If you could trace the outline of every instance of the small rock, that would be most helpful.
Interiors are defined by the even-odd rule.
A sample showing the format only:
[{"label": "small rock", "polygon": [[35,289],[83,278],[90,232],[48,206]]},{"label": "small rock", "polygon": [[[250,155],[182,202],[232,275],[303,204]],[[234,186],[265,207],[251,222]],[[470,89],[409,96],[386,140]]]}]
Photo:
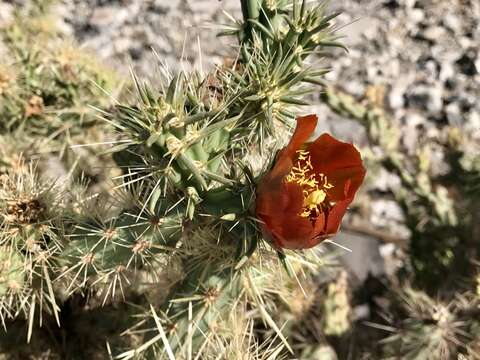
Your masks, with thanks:
[{"label": "small rock", "polygon": [[[383,74],[389,77],[390,78],[397,78],[401,72],[401,64],[398,58],[387,59],[388,65],[383,69],[382,70]],[[400,83],[403,81],[399,81]]]},{"label": "small rock", "polygon": [[442,108],[443,104],[442,95],[443,91],[441,87],[437,86],[418,85],[418,86],[413,87],[408,95],[408,102],[409,106],[420,108],[425,110],[431,113],[438,113]]},{"label": "small rock", "polygon": [[480,111],[471,111],[467,116],[467,120],[465,126],[464,125],[464,130],[470,133],[473,139],[475,139],[480,140]]},{"label": "small rock", "polygon": [[426,121],[422,126],[422,132],[423,130],[422,136],[431,141],[434,141],[434,139],[438,139],[440,135],[440,131],[438,127],[439,126],[436,126],[434,122],[430,121]]},{"label": "small rock", "polygon": [[322,344],[315,347],[306,345],[308,346],[302,351],[301,358],[305,360],[338,360],[338,358],[335,351],[332,347],[327,344]]},{"label": "small rock", "polygon": [[464,90],[459,92],[458,97],[458,101],[462,112],[468,112],[477,105],[478,101],[478,98],[472,93]]},{"label": "small rock", "polygon": [[453,77],[455,74],[455,70],[452,64],[453,63],[451,63],[447,61],[443,61],[440,65],[440,71],[438,77],[442,82],[444,82],[449,79]]},{"label": "small rock", "polygon": [[442,20],[443,23],[445,27],[446,27],[455,33],[459,33],[460,32],[462,27],[462,23],[458,16],[452,13],[446,13]]},{"label": "small rock", "polygon": [[477,44],[472,39],[472,38],[465,36],[460,36],[456,38],[457,41],[463,49],[468,49]]},{"label": "small rock", "polygon": [[362,96],[365,92],[365,85],[361,82],[357,80],[352,79],[352,80],[347,82],[344,86],[344,90],[348,93],[353,96],[358,97]]},{"label": "small rock", "polygon": [[408,126],[409,127],[416,127],[422,124],[426,121],[424,117],[417,113],[410,113],[402,119],[402,122]]},{"label": "small rock", "polygon": [[340,257],[341,261],[352,274],[362,283],[365,281],[369,274],[376,276],[378,276],[384,273],[384,262],[378,250],[379,240],[373,237],[342,231],[336,235],[333,241],[351,250],[351,252],[346,252]]},{"label": "small rock", "polygon": [[403,0],[403,6],[404,4],[405,8],[410,9],[414,8],[414,7],[417,2],[417,0]]},{"label": "small rock", "polygon": [[419,33],[419,36],[433,43],[439,42],[446,34],[446,30],[442,27],[438,26],[430,26],[423,31]]},{"label": "small rock", "polygon": [[13,16],[14,6],[11,4],[3,2],[1,2],[0,5],[0,28],[6,26],[13,20]]},{"label": "small rock", "polygon": [[405,265],[404,264],[402,258],[398,256],[400,250],[395,244],[391,243],[386,243],[379,246],[379,251],[385,263],[385,271],[388,276],[393,276],[397,273],[399,268]]},{"label": "small rock", "polygon": [[127,8],[120,8],[116,6],[104,6],[95,8],[92,15],[90,19],[90,25],[94,27],[101,28],[108,27],[112,30],[112,27],[117,27],[124,23],[128,18],[130,14]]},{"label": "small rock", "polygon": [[448,163],[445,158],[445,154],[443,150],[440,146],[436,145],[432,145],[432,147],[429,155],[430,159],[429,158],[430,164],[429,172],[431,177],[435,178],[441,176],[447,175],[451,169]]},{"label": "small rock", "polygon": [[464,53],[456,62],[456,64],[459,68],[462,73],[468,76],[473,76],[477,74],[478,70],[476,66],[476,54],[472,51],[471,51]]},{"label": "small rock", "polygon": [[380,246],[379,249],[380,255],[384,258],[391,257],[394,253],[396,249],[396,248],[395,244],[391,243],[387,243]]},{"label": "small rock", "polygon": [[415,154],[417,148],[419,135],[419,130],[418,126],[419,125],[415,126],[409,125],[411,126],[405,126],[402,130],[401,128],[402,139],[401,137],[401,142],[407,154],[411,155]]},{"label": "small rock", "polygon": [[405,218],[403,211],[396,201],[392,200],[384,199],[377,199],[372,202],[372,208],[371,221],[372,223],[381,227],[388,225],[388,222],[392,220],[399,222],[404,222]]},{"label": "small rock", "polygon": [[414,8],[409,13],[409,19],[410,19],[415,23],[419,23],[423,21],[425,17],[425,14],[423,10],[422,9]]},{"label": "small rock", "polygon": [[405,224],[405,217],[402,209],[396,201],[382,198],[380,199],[376,199],[372,201],[371,206],[370,223],[377,228],[386,229],[397,237],[403,239],[408,239],[410,236],[410,231]]},{"label": "small rock", "polygon": [[463,121],[463,116],[459,107],[458,103],[454,102],[452,102],[445,107],[445,111],[449,124],[455,126],[459,126]]},{"label": "small rock", "polygon": [[439,70],[439,66],[436,61],[432,60],[428,60],[423,64],[424,72],[427,77],[428,78],[432,79],[436,79],[438,76]]},{"label": "small rock", "polygon": [[391,109],[395,110],[403,107],[405,103],[404,98],[405,89],[404,88],[399,86],[393,85],[388,95],[388,104]]},{"label": "small rock", "polygon": [[378,174],[375,174],[372,185],[374,189],[385,192],[395,189],[402,185],[399,176],[386,170],[382,167]]}]

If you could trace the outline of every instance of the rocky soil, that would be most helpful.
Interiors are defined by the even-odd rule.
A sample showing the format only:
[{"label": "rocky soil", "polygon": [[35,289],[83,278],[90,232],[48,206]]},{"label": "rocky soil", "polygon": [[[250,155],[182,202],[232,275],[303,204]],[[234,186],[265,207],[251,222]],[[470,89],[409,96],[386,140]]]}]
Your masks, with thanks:
[{"label": "rocky soil", "polygon": [[172,70],[199,68],[207,69],[221,61],[222,56],[229,53],[227,42],[215,36],[221,25],[227,21],[224,12],[238,16],[240,12],[240,1],[196,0],[153,0],[143,1],[135,0],[125,1],[67,0],[62,10],[65,23],[80,42],[109,61],[113,60],[126,70],[131,64],[141,76],[153,77],[158,64],[165,65]]}]

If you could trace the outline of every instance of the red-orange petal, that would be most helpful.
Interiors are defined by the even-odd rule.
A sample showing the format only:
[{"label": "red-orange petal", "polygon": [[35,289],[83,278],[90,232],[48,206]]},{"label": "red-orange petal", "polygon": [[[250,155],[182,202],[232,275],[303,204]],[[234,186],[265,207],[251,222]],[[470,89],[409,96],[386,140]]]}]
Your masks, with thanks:
[{"label": "red-orange petal", "polygon": [[325,133],[320,136],[309,146],[308,150],[310,153],[312,160],[312,164],[316,170],[328,172],[341,168],[358,167],[363,167],[360,153],[355,148],[353,144],[340,141],[332,137],[330,134]]},{"label": "red-orange petal", "polygon": [[318,117],[313,114],[312,115],[308,115],[296,118],[297,123],[296,128],[288,145],[283,151],[283,155],[288,156],[292,159],[296,151],[305,143],[306,143],[314,132],[318,121]]},{"label": "red-orange petal", "polygon": [[352,168],[338,169],[331,173],[326,173],[329,182],[335,186],[328,191],[330,201],[341,201],[347,199],[353,199],[356,192],[360,186],[364,178],[365,174],[365,169],[362,167],[350,167]]},{"label": "red-orange petal", "polygon": [[327,225],[326,224],[325,234],[332,236],[338,232],[342,219],[345,214],[348,207],[352,200],[348,199],[346,200],[337,202],[329,212],[328,214]]},{"label": "red-orange petal", "polygon": [[[322,173],[326,175],[330,183],[334,185],[334,188],[330,189],[329,194],[331,200],[336,201],[340,201],[348,198],[352,198],[362,182],[366,172],[360,154],[352,144],[339,141],[328,134],[323,134],[311,144],[308,149],[311,157],[311,162],[316,173]],[[347,192],[345,192],[346,181],[349,181]]]},{"label": "red-orange petal", "polygon": [[257,202],[256,209],[257,217],[264,222],[264,226],[278,247],[287,247],[290,240],[301,241],[304,239],[309,239],[312,235],[312,226],[308,220],[299,216],[299,214],[302,210],[303,206],[303,196],[301,187],[293,183],[282,183],[281,186],[267,186],[273,183],[262,183],[257,195]]}]

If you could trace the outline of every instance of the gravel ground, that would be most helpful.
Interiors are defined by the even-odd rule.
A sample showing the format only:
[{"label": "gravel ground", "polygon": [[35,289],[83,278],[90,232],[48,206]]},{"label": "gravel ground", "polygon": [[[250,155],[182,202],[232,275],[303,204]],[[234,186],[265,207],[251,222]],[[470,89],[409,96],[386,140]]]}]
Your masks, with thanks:
[{"label": "gravel ground", "polygon": [[[331,63],[333,71],[327,76],[332,82],[338,84],[353,95],[362,96],[371,85],[384,87],[386,103],[393,116],[405,130],[406,148],[414,152],[416,137],[411,128],[421,124],[428,128],[440,127],[447,124],[465,126],[468,130],[480,132],[480,105],[477,100],[480,95],[480,2],[473,0],[431,0],[415,1],[411,0],[393,1],[346,1],[334,7],[344,12],[338,18],[341,23],[348,24],[342,31],[346,34],[345,42],[351,53]],[[436,136],[435,131],[431,130],[428,136]]]},{"label": "gravel ground", "polygon": [[[229,52],[227,41],[216,37],[220,24],[227,21],[223,11],[236,15],[240,14],[240,1],[196,0],[150,0],[146,1],[134,0],[115,1],[89,0],[69,0],[64,3],[62,11],[66,23],[80,42],[97,53],[100,57],[109,61],[113,60],[125,70],[132,64],[139,75],[152,77],[152,73],[159,62],[167,65],[172,70],[197,68],[201,66],[206,69],[221,61],[223,55]],[[158,54],[158,58],[154,57],[152,49]]]},{"label": "gravel ground", "polygon": [[[419,136],[435,140],[441,127],[450,124],[462,126],[467,132],[477,132],[480,139],[480,93],[480,2],[473,0],[339,0],[331,3],[332,11],[343,11],[338,18],[339,33],[345,36],[344,41],[350,50],[348,54],[337,52],[326,62],[332,69],[326,79],[358,98],[373,90],[379,92],[402,132],[406,151],[414,154]],[[64,28],[75,36],[81,44],[95,51],[99,56],[126,72],[131,64],[141,76],[154,77],[158,62],[166,63],[173,71],[179,68],[189,69],[201,65],[205,69],[220,61],[229,50],[227,40],[215,37],[219,24],[227,21],[223,11],[240,17],[239,0],[86,0],[65,0],[58,10],[64,22]],[[362,142],[362,131],[352,131],[353,124],[336,121],[334,127],[328,125],[332,131]],[[440,173],[446,170],[442,165],[442,155],[438,154],[436,170]],[[152,49],[157,53],[159,59],[155,59]]]}]

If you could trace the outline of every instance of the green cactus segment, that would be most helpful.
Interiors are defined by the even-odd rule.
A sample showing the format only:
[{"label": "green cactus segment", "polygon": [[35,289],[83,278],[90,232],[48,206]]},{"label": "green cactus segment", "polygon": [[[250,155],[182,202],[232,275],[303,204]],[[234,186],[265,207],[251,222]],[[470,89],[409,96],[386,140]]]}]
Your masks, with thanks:
[{"label": "green cactus segment", "polygon": [[251,36],[252,26],[251,21],[257,21],[260,15],[261,5],[264,0],[241,0],[241,5],[244,22],[244,31],[239,34],[242,41],[245,35]]},{"label": "green cactus segment", "polygon": [[214,330],[218,320],[229,312],[233,303],[240,294],[239,277],[232,274],[231,270],[225,270],[220,273],[212,272],[208,265],[208,269],[201,269],[198,271],[190,273],[184,281],[175,289],[174,293],[177,298],[172,298],[168,304],[167,315],[172,314],[168,321],[170,324],[171,333],[169,339],[170,345],[175,352],[184,351],[190,346],[195,353],[205,341],[206,334]]},{"label": "green cactus segment", "polygon": [[10,293],[13,293],[23,288],[25,281],[25,261],[22,255],[16,251],[13,251],[5,246],[1,246],[0,249],[0,298]]},{"label": "green cactus segment", "polygon": [[124,212],[115,221],[108,225],[101,225],[90,223],[76,226],[75,230],[69,237],[70,241],[66,245],[59,259],[60,264],[68,266],[70,272],[77,274],[81,273],[87,276],[122,269],[147,267],[154,259],[156,254],[168,252],[174,247],[181,234],[182,221],[184,217],[183,212],[161,217],[155,215],[137,218],[136,214]]},{"label": "green cactus segment", "polygon": [[330,46],[342,46],[333,34],[331,21],[337,14],[330,16],[324,16],[324,5],[307,6],[305,1],[251,1],[245,0],[242,4],[244,23],[239,22],[236,30],[230,30],[222,35],[237,35],[241,43],[241,59],[238,64],[242,69],[226,69],[223,82],[227,85],[227,89],[243,89],[241,94],[236,90],[234,95],[238,96],[232,107],[243,111],[245,122],[240,123],[249,134],[250,141],[263,143],[269,136],[275,136],[279,124],[290,126],[296,107],[309,104],[302,98],[312,90],[306,84],[323,84],[322,77],[328,70],[320,70],[307,67],[303,61],[319,48]]},{"label": "green cactus segment", "polygon": [[[160,169],[167,181],[179,189],[185,190],[189,187],[193,187],[199,192],[205,191],[211,182],[222,178],[214,175],[219,167],[223,154],[227,151],[230,140],[230,129],[239,118],[234,116],[229,118],[201,103],[201,97],[204,97],[203,90],[193,93],[186,86],[185,76],[178,76],[171,80],[166,92],[156,98],[148,87],[140,85],[136,79],[137,89],[141,103],[141,108],[135,108],[124,106],[117,107],[117,112],[111,116],[116,120],[120,130],[128,132],[131,138],[137,145],[128,147],[115,157],[119,165],[133,167],[135,163],[144,164],[146,158],[151,159],[148,164],[156,169]],[[187,81],[195,81],[195,76]],[[196,99],[193,103],[187,99]]]},{"label": "green cactus segment", "polygon": [[324,331],[326,335],[340,336],[348,331],[351,327],[350,320],[351,308],[348,293],[347,274],[342,272],[337,282],[329,283],[326,298],[323,305],[324,311]]},{"label": "green cactus segment", "polygon": [[26,253],[36,253],[47,248],[51,247],[52,249],[58,247],[53,244],[48,244],[49,241],[45,238],[46,234],[45,231],[46,229],[40,226],[36,225],[24,225],[12,231],[14,235],[8,239],[8,242],[12,244],[17,250]]},{"label": "green cactus segment", "polygon": [[[396,293],[398,297],[394,299],[394,304],[397,309],[399,321],[395,323],[396,330],[393,334],[382,340],[383,347],[385,355],[409,359],[430,359],[462,357],[465,350],[474,352],[478,348],[477,321],[479,312],[478,308],[479,302],[467,294],[456,294],[457,298],[447,303],[431,297],[422,291],[407,287]],[[468,329],[469,325],[473,328]]]}]

